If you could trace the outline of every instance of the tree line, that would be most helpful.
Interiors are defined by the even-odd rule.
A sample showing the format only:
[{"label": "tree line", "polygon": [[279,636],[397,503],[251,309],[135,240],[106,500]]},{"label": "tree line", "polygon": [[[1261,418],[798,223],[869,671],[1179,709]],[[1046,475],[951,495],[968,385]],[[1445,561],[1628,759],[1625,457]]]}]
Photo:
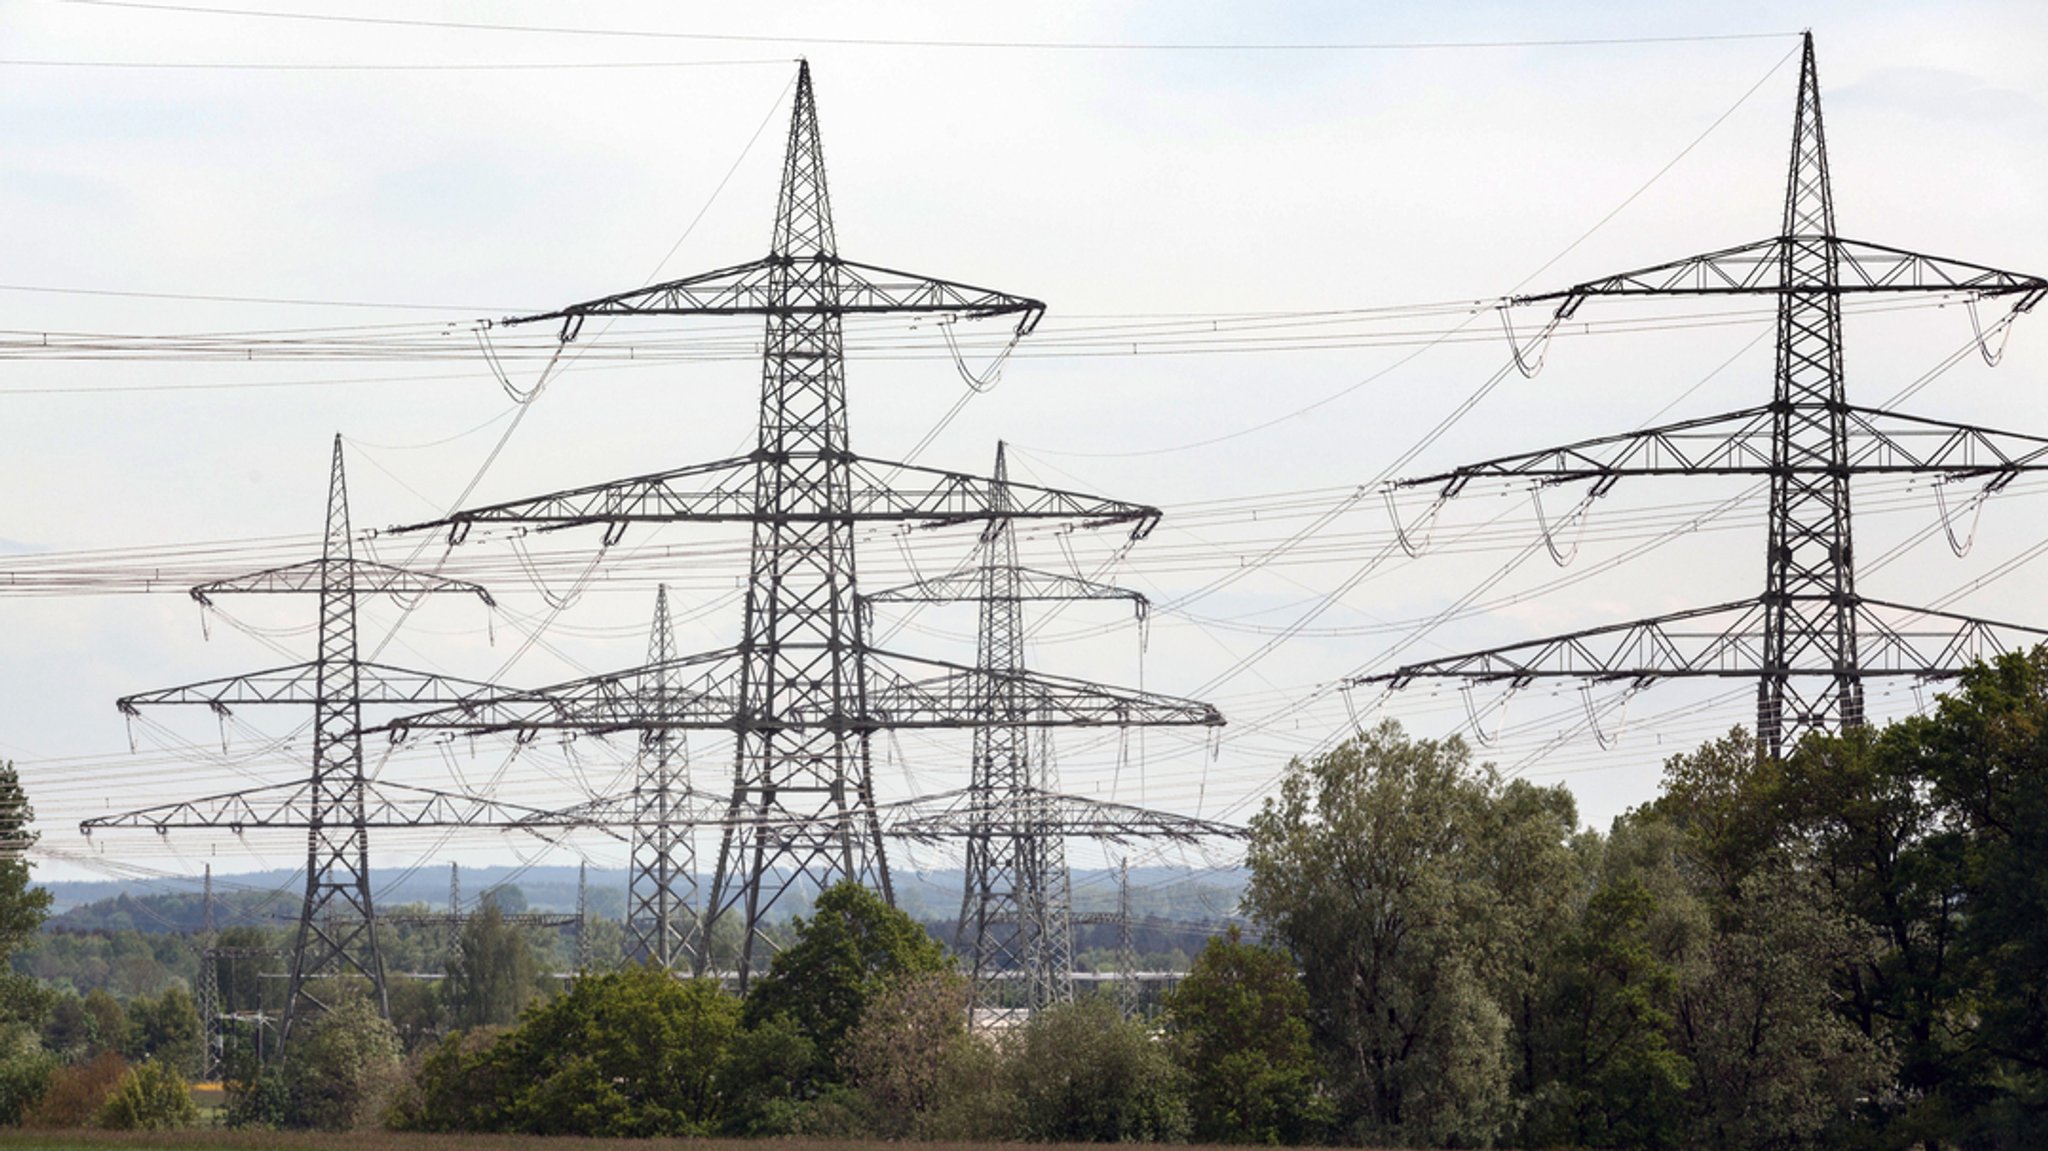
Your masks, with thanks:
[{"label": "tree line", "polygon": [[[1657,797],[1598,830],[1583,828],[1567,788],[1504,776],[1457,740],[1416,739],[1389,722],[1282,769],[1275,792],[1251,823],[1243,910],[1263,936],[1212,938],[1152,1017],[1125,1018],[1111,999],[1087,995],[1009,1026],[969,1027],[968,988],[951,956],[922,926],[854,884],[825,891],[745,994],[643,967],[586,973],[559,988],[537,978],[515,931],[490,909],[466,926],[435,1028],[406,1034],[357,994],[308,1022],[281,1059],[236,1070],[228,1119],[253,1125],[619,1136],[693,1135],[1625,1148],[2023,1148],[2048,1142],[2048,650],[1980,666],[1924,715],[1808,740],[1773,761],[1741,730],[1666,761]],[[56,1047],[51,993],[18,975],[0,989],[10,1029],[0,1067],[0,1117],[52,1119],[59,1108],[116,1126],[167,1106],[177,1047],[127,1038],[134,1065],[113,1076],[80,1046]],[[41,916],[23,863],[0,869],[0,945],[18,946]],[[129,1004],[130,1020],[166,1014]]]}]

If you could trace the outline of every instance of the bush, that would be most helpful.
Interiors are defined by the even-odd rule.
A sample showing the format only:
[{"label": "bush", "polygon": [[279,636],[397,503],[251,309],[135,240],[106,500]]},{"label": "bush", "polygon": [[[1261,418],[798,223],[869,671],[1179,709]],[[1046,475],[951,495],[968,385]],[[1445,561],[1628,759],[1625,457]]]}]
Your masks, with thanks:
[{"label": "bush", "polygon": [[273,1129],[285,1125],[289,1117],[289,1098],[282,1078],[276,1069],[267,1069],[257,1073],[227,1080],[227,1106],[224,1118],[225,1125],[231,1128]]},{"label": "bush", "polygon": [[1319,1083],[1319,1071],[1307,1020],[1308,1000],[1287,952],[1242,941],[1236,926],[1225,936],[1211,939],[1179,986],[1167,995],[1168,1027],[1172,1048],[1187,1073],[1196,1138],[1206,1142],[1297,1143],[1315,1140],[1331,1122],[1333,1110]]},{"label": "bush", "polygon": [[48,1090],[23,1115],[23,1125],[34,1127],[82,1127],[93,1121],[108,1099],[125,1078],[129,1069],[125,1060],[116,1052],[106,1050],[87,1062],[58,1069],[50,1077]]},{"label": "bush", "polygon": [[49,1090],[53,1074],[62,1063],[58,1058],[41,1047],[34,1033],[24,1028],[18,1028],[4,1043],[5,1054],[0,1054],[0,1125],[12,1126],[22,1122],[24,1114]]},{"label": "bush", "polygon": [[286,1097],[285,1118],[289,1126],[330,1130],[348,1130],[377,1124],[402,1077],[400,1047],[395,1031],[366,995],[347,995],[322,1014],[299,1024],[285,1052],[281,1076]]},{"label": "bush", "polygon": [[[858,1094],[858,1106],[868,1133],[888,1138],[1002,1138],[1013,1128],[1010,1100],[999,1081],[997,1053],[990,1044],[969,1034],[967,1027],[969,988],[965,978],[949,970],[900,975],[869,1001],[859,1023],[849,1032],[841,1052],[841,1065]],[[805,1126],[807,1133],[826,1135],[821,1118]]]},{"label": "bush", "polygon": [[192,995],[182,987],[171,987],[155,998],[137,998],[128,1005],[129,1028],[123,1053],[132,1059],[166,1063],[182,1075],[198,1074],[202,1069],[205,1047],[204,1031]]},{"label": "bush", "polygon": [[580,978],[569,992],[529,1011],[516,1029],[499,1034],[452,1035],[422,1060],[412,1095],[402,1099],[390,1118],[394,1126],[430,1131],[498,1131],[531,1134],[624,1137],[705,1135],[720,1129],[728,1107],[730,1049],[739,1030],[739,1002],[710,980],[681,981],[659,968],[639,967]]},{"label": "bush", "polygon": [[745,1000],[745,1020],[750,1027],[785,1014],[818,1046],[818,1054],[828,1065],[837,1059],[841,1042],[860,1018],[869,999],[900,975],[949,969],[952,963],[944,948],[908,915],[884,902],[879,896],[849,879],[820,894],[812,918],[795,917],[795,942],[775,955],[768,973],[754,981]]},{"label": "bush", "polygon": [[501,1112],[512,1094],[513,1084],[506,1082],[500,1065],[489,1057],[506,1030],[494,1026],[453,1033],[411,1061],[407,1085],[401,1088],[386,1119],[387,1125],[398,1130],[437,1132],[494,1131],[502,1128]]},{"label": "bush", "polygon": [[1043,1010],[1022,1027],[1017,1051],[1007,1066],[1007,1077],[1018,1102],[1018,1135],[1031,1140],[1068,1142],[1181,1141],[1189,1135],[1190,1121],[1179,1070],[1145,1026],[1122,1019],[1112,1001],[1097,996]]},{"label": "bush", "polygon": [[109,1129],[130,1130],[164,1130],[192,1126],[197,1122],[198,1113],[185,1080],[166,1062],[152,1060],[132,1068],[98,1112],[98,1125]]}]

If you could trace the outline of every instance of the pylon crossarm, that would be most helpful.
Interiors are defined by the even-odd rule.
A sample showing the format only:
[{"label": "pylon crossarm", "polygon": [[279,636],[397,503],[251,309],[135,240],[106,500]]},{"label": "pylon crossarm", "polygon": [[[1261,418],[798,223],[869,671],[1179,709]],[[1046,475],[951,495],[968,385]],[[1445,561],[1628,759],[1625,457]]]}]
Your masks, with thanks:
[{"label": "pylon crossarm", "polygon": [[1851,667],[1772,668],[1764,657],[1767,636],[1765,604],[1760,598],[1709,607],[1407,665],[1387,673],[1353,678],[1346,685],[1383,684],[1399,689],[1419,679],[1456,679],[1471,683],[1504,682],[1518,686],[1543,678],[1646,681],[1670,678],[1753,678],[1787,675],[1856,679],[1907,676],[1939,680],[1959,676],[1976,662],[2048,641],[2048,630],[1862,598],[1854,604],[1858,665]]},{"label": "pylon crossarm", "polygon": [[[313,781],[301,780],[87,819],[80,824],[83,833],[109,829],[148,829],[161,832],[175,829],[224,828],[238,834],[252,828],[303,830],[334,826],[336,821],[322,817],[333,808],[331,797],[317,793]],[[389,782],[364,781],[363,822],[347,819],[346,826],[376,829],[395,828],[483,828],[505,830],[582,826],[553,811],[494,799]]]},{"label": "pylon crossarm", "polygon": [[2029,310],[2048,287],[2048,278],[2003,270],[1949,258],[1913,252],[1886,245],[1837,237],[1833,241],[1838,262],[1840,292],[1962,291],[1985,297],[2019,295],[2034,297],[2021,305],[2021,310]]},{"label": "pylon crossarm", "polygon": [[[320,698],[319,661],[309,662],[162,689],[119,698],[117,708],[131,715],[144,706],[205,705],[221,710],[238,706],[282,704],[312,705]],[[367,662],[355,663],[360,685],[359,702],[368,705],[417,706],[456,702],[498,689],[487,683]]]},{"label": "pylon crossarm", "polygon": [[[1134,603],[1142,613],[1149,602],[1142,592],[1099,583],[1075,576],[1020,567],[1001,569],[1007,582],[1010,572],[1015,572],[1014,595],[1008,586],[997,599],[1043,602],[1103,600],[1124,600]],[[982,601],[989,598],[989,567],[982,566],[958,571],[934,578],[863,594],[863,600],[872,603],[902,603],[935,604]]]},{"label": "pylon crossarm", "polygon": [[1557,316],[1568,319],[1584,300],[1595,297],[1630,296],[1776,294],[1790,290],[1784,279],[1785,269],[1795,264],[1787,255],[1797,255],[1801,264],[1815,259],[1832,260],[1837,270],[1835,282],[1824,290],[1836,294],[1931,292],[1968,292],[1981,297],[2023,295],[2022,311],[2030,307],[2048,287],[2043,278],[1871,243],[1815,234],[1798,234],[1753,242],[1596,279],[1553,292],[1514,297],[1515,304],[1558,301]]},{"label": "pylon crossarm", "polygon": [[1855,606],[1860,676],[1913,676],[1929,679],[1957,678],[1973,666],[2009,652],[2027,650],[2048,641],[2048,629],[1983,619],[1955,613],[1863,598]]},{"label": "pylon crossarm", "polygon": [[387,594],[409,597],[425,594],[452,593],[474,594],[488,605],[495,604],[487,589],[475,583],[411,571],[384,564],[337,557],[327,557],[198,585],[191,589],[190,596],[202,603],[210,602],[211,596],[226,594],[274,594],[318,592],[325,586],[345,586],[360,594]]},{"label": "pylon crossarm", "polygon": [[1143,839],[1165,839],[1190,843],[1204,838],[1241,839],[1247,831],[1238,825],[1034,788],[992,796],[971,787],[881,806],[884,835],[927,842],[983,836],[1055,836],[1094,838],[1120,842]]},{"label": "pylon crossarm", "polygon": [[[774,256],[604,297],[544,313],[509,318],[502,322],[511,325],[552,320],[565,321],[565,334],[572,339],[581,320],[593,316],[718,316],[745,315],[946,314],[972,318],[1019,315],[1018,332],[1028,333],[1046,308],[1039,300],[952,281],[843,259],[827,252],[791,256]],[[786,282],[793,278],[799,282],[832,284],[834,291],[790,299]]]},{"label": "pylon crossarm", "polygon": [[730,793],[718,795],[681,785],[669,789],[667,814],[649,816],[647,797],[637,790],[603,795],[546,814],[549,821],[626,828],[641,826],[651,818],[660,825],[679,828],[723,822],[731,801]]},{"label": "pylon crossarm", "polygon": [[615,531],[634,523],[713,522],[752,523],[886,522],[957,523],[997,518],[1071,520],[1090,526],[1130,523],[1136,536],[1146,535],[1162,513],[1155,507],[1020,483],[1004,484],[1010,506],[995,507],[986,478],[920,466],[851,458],[845,506],[765,508],[758,505],[755,484],[759,462],[750,456],[584,487],[459,512],[440,520],[403,526],[392,530],[407,531],[446,526],[458,541],[476,524],[534,525],[547,530],[602,523]]},{"label": "pylon crossarm", "polygon": [[[1215,727],[1224,721],[1212,705],[1036,673],[996,673],[970,666],[868,649],[867,713],[790,708],[775,718],[776,730],[970,729],[990,722],[987,705],[999,674],[1017,690],[1021,710],[1014,722],[1031,727],[1146,725]],[[399,717],[366,730],[385,731],[400,739],[421,731],[522,734],[561,730],[601,734],[624,731],[755,729],[740,705],[741,655],[733,648],[521,692],[495,689],[432,711]],[[650,706],[645,684],[674,683],[661,706]]]},{"label": "pylon crossarm", "polygon": [[[982,727],[995,723],[1019,727],[1171,726],[1221,726],[1225,719],[1208,703],[1028,671],[999,671],[870,649],[866,724],[876,727],[953,729]],[[1017,702],[1016,714],[991,715],[988,700],[1008,698]]]},{"label": "pylon crossarm", "polygon": [[[378,924],[423,927],[462,927],[470,918],[466,913],[445,912],[417,912],[377,913]],[[540,928],[544,929],[575,927],[579,921],[574,914],[529,912],[501,913],[501,922],[509,926]]]},{"label": "pylon crossarm", "polygon": [[399,717],[365,730],[387,732],[398,741],[416,732],[497,733],[528,735],[548,731],[571,731],[601,735],[621,731],[678,730],[733,730],[740,714],[740,654],[735,648],[719,650],[528,690],[488,687],[429,711]]},{"label": "pylon crossarm", "polygon": [[1548,638],[1405,665],[1390,672],[1351,678],[1345,685],[1386,684],[1399,689],[1418,679],[1452,678],[1471,682],[1508,682],[1517,686],[1539,678],[1615,679],[1755,675],[1762,662],[1764,606],[1760,599],[1749,599],[1621,624],[1598,627]]},{"label": "pylon crossarm", "polygon": [[[1446,495],[1456,495],[1474,479],[1524,479],[1546,484],[1593,480],[1602,492],[1622,477],[1672,475],[1785,475],[1833,476],[1843,464],[1825,457],[1773,458],[1774,411],[1768,407],[1758,407],[1488,460],[1451,471],[1396,481],[1394,487],[1442,486]],[[2048,471],[2048,438],[1844,404],[1846,465],[1858,474],[1932,474],[1956,479],[1987,478],[2003,483],[2021,472]]]}]

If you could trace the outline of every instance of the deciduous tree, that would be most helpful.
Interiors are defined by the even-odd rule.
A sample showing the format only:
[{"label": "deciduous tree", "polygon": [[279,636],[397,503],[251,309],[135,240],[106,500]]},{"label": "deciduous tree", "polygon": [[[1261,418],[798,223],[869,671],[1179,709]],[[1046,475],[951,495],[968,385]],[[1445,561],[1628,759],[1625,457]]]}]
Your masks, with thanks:
[{"label": "deciduous tree", "polygon": [[1184,978],[1166,997],[1166,1027],[1186,1077],[1195,1139],[1213,1142],[1296,1143],[1317,1139],[1331,1118],[1307,1021],[1308,1001],[1291,956],[1284,951],[1244,941],[1234,925],[1226,936],[1211,938]]}]

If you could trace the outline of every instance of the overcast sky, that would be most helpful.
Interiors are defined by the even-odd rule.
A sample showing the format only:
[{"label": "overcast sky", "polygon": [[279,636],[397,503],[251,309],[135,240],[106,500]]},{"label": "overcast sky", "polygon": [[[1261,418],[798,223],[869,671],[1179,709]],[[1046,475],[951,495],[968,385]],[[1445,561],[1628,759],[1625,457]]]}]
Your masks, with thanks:
[{"label": "overcast sky", "polygon": [[[918,462],[980,472],[1005,438],[1017,477],[1161,505],[1166,522],[1125,557],[1109,534],[1028,538],[1029,563],[1101,573],[1156,600],[1146,642],[1110,607],[1074,608],[1044,619],[1030,658],[1042,669],[1211,699],[1233,723],[1217,746],[1185,733],[1056,741],[1066,787],[1191,813],[1243,819],[1284,766],[1353,722],[1332,682],[1362,669],[1756,594],[1762,584],[1762,504],[1738,481],[1637,480],[1598,504],[1571,567],[1552,564],[1527,494],[1475,496],[1444,511],[1430,553],[1384,559],[1389,517],[1378,496],[1357,500],[1302,545],[1272,549],[1407,453],[1508,361],[1496,313],[1405,309],[1541,290],[1776,233],[1802,26],[1815,29],[1841,233],[2030,273],[2048,270],[2048,13],[2033,3],[1048,5],[999,12],[952,5],[271,5],[215,11],[15,1],[0,5],[0,326],[18,346],[50,334],[217,335],[232,353],[258,332],[364,336],[375,357],[105,360],[15,351],[0,389],[0,573],[48,572],[54,555],[125,548],[128,573],[201,543],[221,574],[313,554],[333,434],[346,436],[358,528],[432,518],[476,479],[475,500],[499,500],[732,455],[749,446],[758,374],[751,325],[617,325],[520,415],[480,355],[472,320],[564,304],[765,252],[796,55],[812,60],[842,255],[1044,298],[1046,325],[924,448]],[[232,604],[207,624],[175,585],[160,593],[0,598],[0,752],[19,763],[50,848],[95,859],[50,862],[45,876],[293,865],[303,839],[78,835],[81,817],[291,778],[303,771],[299,714],[160,715],[130,732],[115,697],[310,656],[311,601]],[[504,611],[435,603],[405,619],[385,659],[528,685],[640,662],[655,581],[673,585],[685,651],[736,639],[742,534],[681,525],[632,535],[589,569],[597,533],[531,540],[538,589],[506,539],[478,539],[444,561],[492,573]],[[1415,458],[1409,472],[1764,402],[1772,360],[1767,311],[1683,301],[1585,310],[1595,330],[1558,339],[1536,379],[1512,375]],[[1748,683],[1658,686],[1590,732],[1575,688],[1473,696],[1488,760],[1574,791],[1594,827],[1654,793],[1662,758],[1754,717]],[[2044,485],[2022,481],[1985,507],[1968,557],[1951,555],[1930,486],[1877,481],[1858,495],[1863,594],[1921,604],[1971,586],[1953,609],[2046,625],[2041,566],[2000,567],[2043,542]],[[935,327],[852,327],[852,437],[863,455],[902,459],[966,394]],[[560,803],[617,785],[629,748],[534,746],[515,760],[484,742],[394,753],[382,778]],[[2048,434],[2048,318],[2032,317],[1993,372],[1973,352],[1914,392],[1909,411]],[[1847,323],[1850,397],[1875,405],[1968,349],[1971,318],[1957,305],[1854,316]],[[966,741],[902,738],[877,755],[885,796],[964,785]],[[962,560],[971,531],[868,538],[861,582],[876,588]],[[883,617],[894,649],[971,656],[971,609]],[[1475,734],[1457,689],[1419,687],[1373,708],[1422,735]],[[379,864],[543,856],[492,837],[391,837]],[[681,34],[619,36],[263,18],[255,10]],[[535,335],[500,334],[514,388],[533,383]],[[699,741],[695,780],[729,786],[730,746]],[[445,562],[411,537],[375,543],[386,561]],[[616,863],[620,849],[597,838],[545,858]],[[1481,587],[1486,612],[1415,627]],[[381,642],[401,613],[368,605],[364,635]],[[1899,684],[1873,694],[1881,716],[1919,703]],[[999,327],[968,338],[969,368],[1001,344]]]}]

